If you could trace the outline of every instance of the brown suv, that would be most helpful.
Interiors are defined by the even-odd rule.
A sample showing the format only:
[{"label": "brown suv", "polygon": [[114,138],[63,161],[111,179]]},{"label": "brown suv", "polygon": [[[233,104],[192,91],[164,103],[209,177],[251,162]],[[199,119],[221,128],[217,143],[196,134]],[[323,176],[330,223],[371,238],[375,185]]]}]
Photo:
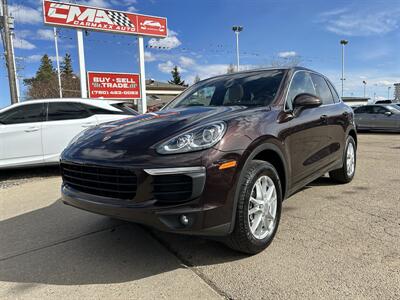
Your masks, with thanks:
[{"label": "brown suv", "polygon": [[357,137],[351,108],[342,102],[332,84],[323,75],[304,68],[280,68],[249,71],[220,76],[204,80],[190,87],[158,113],[150,113],[99,126],[88,130],[74,139],[62,155],[61,164],[63,179],[62,191],[64,203],[86,210],[148,225],[163,230],[179,233],[222,237],[233,248],[248,253],[258,253],[270,244],[277,230],[281,214],[282,201],[312,181],[328,172],[335,181],[345,183],[351,181],[355,173]]}]

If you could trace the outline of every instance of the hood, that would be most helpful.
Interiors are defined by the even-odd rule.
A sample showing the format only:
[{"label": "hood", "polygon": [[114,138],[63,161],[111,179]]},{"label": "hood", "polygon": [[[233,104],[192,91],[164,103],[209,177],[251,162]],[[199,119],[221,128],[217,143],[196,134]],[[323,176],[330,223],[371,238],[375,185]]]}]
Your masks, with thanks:
[{"label": "hood", "polygon": [[64,151],[63,158],[77,158],[85,160],[116,159],[121,159],[147,153],[153,145],[178,133],[198,125],[205,124],[215,121],[227,120],[246,110],[246,107],[238,106],[232,106],[228,107],[193,107],[173,109],[131,117],[122,120],[106,123],[87,130],[86,132]]}]

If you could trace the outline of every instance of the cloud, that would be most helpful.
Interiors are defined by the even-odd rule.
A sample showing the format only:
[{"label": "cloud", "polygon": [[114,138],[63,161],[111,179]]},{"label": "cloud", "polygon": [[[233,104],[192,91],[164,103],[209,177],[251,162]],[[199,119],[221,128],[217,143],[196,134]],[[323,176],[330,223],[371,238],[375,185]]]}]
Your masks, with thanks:
[{"label": "cloud", "polygon": [[53,30],[47,29],[39,29],[37,32],[37,39],[44,40],[53,40],[54,38],[54,34]]},{"label": "cloud", "polygon": [[14,17],[16,22],[18,23],[25,24],[34,24],[43,22],[41,11],[42,10],[36,9],[22,5],[10,5],[9,8],[10,14]]},{"label": "cloud", "polygon": [[151,62],[156,60],[156,58],[151,52],[147,51],[144,52],[144,57],[146,62]]},{"label": "cloud", "polygon": [[160,71],[164,73],[170,73],[174,67],[175,66],[177,65],[178,67],[178,71],[181,73],[187,72],[187,70],[182,68],[176,64],[175,64],[171,61],[166,61],[168,62],[160,63],[158,65],[159,72]]},{"label": "cloud", "polygon": [[14,40],[14,47],[18,49],[31,50],[36,48],[36,46],[28,41],[24,39],[17,37],[15,37]]},{"label": "cloud", "polygon": [[148,46],[151,48],[165,49],[168,50],[173,49],[180,46],[182,44],[180,40],[177,37],[178,34],[174,31],[172,30],[168,30],[168,37],[162,39],[152,38],[148,41]]},{"label": "cloud", "polygon": [[398,29],[400,25],[398,15],[400,13],[400,9],[392,8],[385,10],[367,10],[358,8],[357,10],[351,11],[347,9],[342,9],[324,12],[319,15],[320,19],[319,21],[325,25],[325,29],[336,34],[346,36],[361,36],[380,35],[388,33]]},{"label": "cloud", "polygon": [[125,9],[125,10],[129,12],[136,12],[139,10],[137,8],[133,6],[130,6]]},{"label": "cloud", "polygon": [[299,55],[294,51],[283,51],[285,52],[280,52],[278,53],[278,57],[282,58],[286,58],[293,57]]},{"label": "cloud", "polygon": [[189,57],[183,56],[182,55],[179,59],[179,64],[184,67],[188,67],[193,66],[196,64],[195,60]]}]

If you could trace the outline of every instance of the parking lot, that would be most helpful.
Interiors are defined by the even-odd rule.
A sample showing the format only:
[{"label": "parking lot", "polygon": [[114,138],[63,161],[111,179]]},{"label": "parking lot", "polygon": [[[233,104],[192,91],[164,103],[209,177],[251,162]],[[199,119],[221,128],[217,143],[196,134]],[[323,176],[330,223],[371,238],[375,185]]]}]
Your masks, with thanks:
[{"label": "parking lot", "polygon": [[242,299],[353,298],[399,299],[400,293],[400,134],[359,134],[358,162],[355,180],[346,185],[335,185],[327,178],[320,178],[284,202],[282,219],[276,238],[266,251],[251,257],[236,253],[218,242],[194,237],[178,236],[152,231],[143,227],[78,210],[64,205],[59,201],[61,180],[55,168],[11,171],[0,175],[0,295],[1,299],[12,298],[106,298],[157,299],[161,298],[214,299]]}]

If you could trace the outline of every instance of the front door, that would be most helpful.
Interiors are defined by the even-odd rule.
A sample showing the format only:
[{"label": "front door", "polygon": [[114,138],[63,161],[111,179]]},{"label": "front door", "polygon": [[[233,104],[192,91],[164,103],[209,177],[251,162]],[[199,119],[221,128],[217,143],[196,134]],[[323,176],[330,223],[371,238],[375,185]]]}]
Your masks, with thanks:
[{"label": "front door", "polygon": [[4,112],[0,115],[0,136],[2,147],[0,162],[0,167],[24,165],[31,164],[35,164],[43,162],[42,133],[42,124],[44,117],[44,103],[33,103],[18,106],[10,109]]}]

